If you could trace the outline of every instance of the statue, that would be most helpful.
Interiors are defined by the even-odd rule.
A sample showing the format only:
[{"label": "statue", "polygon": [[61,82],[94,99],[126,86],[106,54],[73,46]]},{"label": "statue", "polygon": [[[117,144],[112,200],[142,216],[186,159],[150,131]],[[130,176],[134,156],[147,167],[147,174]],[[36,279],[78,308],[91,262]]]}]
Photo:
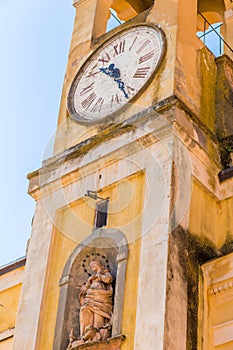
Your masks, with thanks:
[{"label": "statue", "polygon": [[113,304],[112,298],[113,296],[113,290],[112,286],[113,278],[109,270],[102,265],[98,260],[94,260],[90,262],[90,267],[94,272],[94,273],[81,288],[79,296],[80,306],[80,330],[81,340],[77,341],[72,341],[72,335],[70,338],[70,343],[68,348],[70,349],[74,346],[87,342],[106,339],[110,337],[111,333],[111,324]]}]

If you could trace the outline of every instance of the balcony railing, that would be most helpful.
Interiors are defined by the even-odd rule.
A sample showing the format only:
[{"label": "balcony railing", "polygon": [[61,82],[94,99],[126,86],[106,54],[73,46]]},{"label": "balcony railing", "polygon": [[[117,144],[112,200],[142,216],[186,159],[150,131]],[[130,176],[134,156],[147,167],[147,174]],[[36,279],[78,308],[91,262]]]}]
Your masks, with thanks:
[{"label": "balcony railing", "polygon": [[125,22],[123,21],[121,21],[117,16],[116,12],[114,10],[110,9],[110,11],[111,15],[107,25],[107,32],[110,31],[110,30],[115,28]]},{"label": "balcony railing", "polygon": [[224,52],[224,48],[228,48],[231,54],[232,53],[233,55],[233,50],[220,33],[220,29],[223,24],[224,23],[221,23],[211,24],[206,18],[199,10],[198,13],[202,18],[204,22],[204,31],[202,32],[197,32],[197,35],[200,40],[211,50],[216,57],[217,57],[221,56]]}]

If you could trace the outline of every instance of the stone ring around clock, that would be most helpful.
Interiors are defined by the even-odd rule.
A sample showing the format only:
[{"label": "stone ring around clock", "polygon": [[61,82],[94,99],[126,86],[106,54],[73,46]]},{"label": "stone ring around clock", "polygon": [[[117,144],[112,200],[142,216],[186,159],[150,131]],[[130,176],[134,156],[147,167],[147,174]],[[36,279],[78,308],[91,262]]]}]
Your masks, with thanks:
[{"label": "stone ring around clock", "polygon": [[165,36],[162,30],[156,26],[144,24],[137,24],[139,25],[127,27],[110,38],[98,48],[93,53],[86,61],[77,73],[71,85],[67,99],[67,107],[70,117],[74,120],[81,123],[91,123],[102,122],[110,117],[112,118],[116,116],[127,107],[128,103],[136,99],[143,90],[144,87],[148,85],[158,69],[165,53]]}]

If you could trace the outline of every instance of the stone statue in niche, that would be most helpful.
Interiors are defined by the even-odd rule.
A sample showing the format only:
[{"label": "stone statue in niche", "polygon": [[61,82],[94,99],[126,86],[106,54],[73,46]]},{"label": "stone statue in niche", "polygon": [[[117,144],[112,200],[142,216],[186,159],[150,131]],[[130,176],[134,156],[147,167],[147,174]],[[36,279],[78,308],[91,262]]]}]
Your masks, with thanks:
[{"label": "stone statue in niche", "polygon": [[81,288],[79,296],[80,306],[80,330],[81,340],[74,341],[74,337],[72,331],[70,337],[70,342],[68,349],[86,342],[104,340],[110,337],[112,325],[111,324],[113,305],[113,289],[112,285],[113,279],[109,269],[104,266],[101,262],[97,260],[90,261],[90,267],[94,274],[90,276]]}]

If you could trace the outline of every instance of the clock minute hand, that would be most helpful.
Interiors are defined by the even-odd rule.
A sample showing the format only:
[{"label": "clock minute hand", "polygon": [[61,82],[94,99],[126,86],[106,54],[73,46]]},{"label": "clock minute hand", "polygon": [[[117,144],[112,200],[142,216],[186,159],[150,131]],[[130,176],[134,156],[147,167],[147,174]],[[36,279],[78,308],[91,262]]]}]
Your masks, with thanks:
[{"label": "clock minute hand", "polygon": [[126,98],[130,98],[129,97],[126,91],[125,90],[125,86],[124,82],[121,81],[121,79],[116,80],[114,78],[114,81],[116,81],[118,84],[119,89],[122,90]]},{"label": "clock minute hand", "polygon": [[120,90],[122,90],[126,98],[130,98],[129,97],[125,90],[125,85],[123,81],[122,81],[120,77],[121,75],[119,68],[115,68],[115,66],[114,64],[110,64],[109,67],[103,68],[99,68],[99,70],[107,75],[108,75],[114,78],[114,81],[118,83],[118,86]]}]

